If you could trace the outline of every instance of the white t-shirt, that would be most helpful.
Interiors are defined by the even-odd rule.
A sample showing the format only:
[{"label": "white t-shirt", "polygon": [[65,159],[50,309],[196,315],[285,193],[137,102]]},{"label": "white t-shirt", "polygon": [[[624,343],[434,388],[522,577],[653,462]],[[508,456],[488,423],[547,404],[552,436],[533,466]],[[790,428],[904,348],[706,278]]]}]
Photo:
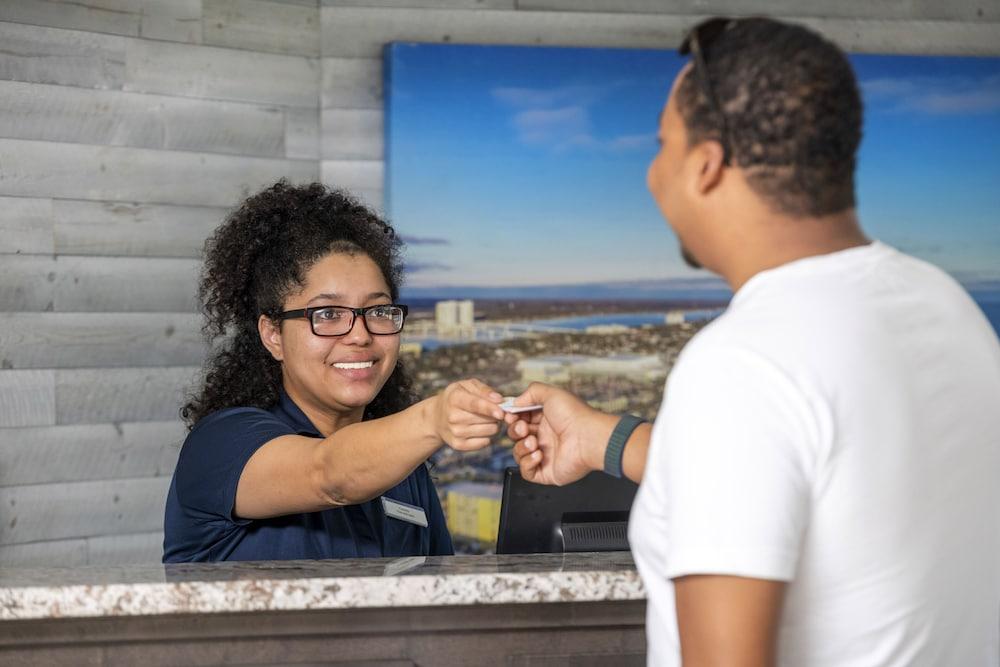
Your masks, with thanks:
[{"label": "white t-shirt", "polygon": [[687,344],[671,374],[653,434],[644,479],[633,507],[629,538],[648,596],[647,634],[650,665],[680,664],[672,578],[690,574],[724,574],[789,582],[779,629],[779,664],[796,666],[925,665],[998,666],[1000,637],[1000,343],[983,314],[955,281],[935,267],[878,243],[794,262],[756,275],[735,295],[728,310]]}]

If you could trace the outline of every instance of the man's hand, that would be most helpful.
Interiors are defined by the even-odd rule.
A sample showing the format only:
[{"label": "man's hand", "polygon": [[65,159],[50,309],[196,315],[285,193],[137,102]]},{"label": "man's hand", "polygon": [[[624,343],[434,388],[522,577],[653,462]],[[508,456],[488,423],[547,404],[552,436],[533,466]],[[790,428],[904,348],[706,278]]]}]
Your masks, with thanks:
[{"label": "man's hand", "polygon": [[528,413],[508,414],[505,419],[508,424],[508,434],[515,443],[513,454],[525,479],[530,482],[561,486],[577,481],[593,470],[602,470],[603,464],[604,448],[618,418],[597,411],[568,391],[540,383],[532,383],[524,393],[516,399],[515,405],[541,404],[544,408]]}]

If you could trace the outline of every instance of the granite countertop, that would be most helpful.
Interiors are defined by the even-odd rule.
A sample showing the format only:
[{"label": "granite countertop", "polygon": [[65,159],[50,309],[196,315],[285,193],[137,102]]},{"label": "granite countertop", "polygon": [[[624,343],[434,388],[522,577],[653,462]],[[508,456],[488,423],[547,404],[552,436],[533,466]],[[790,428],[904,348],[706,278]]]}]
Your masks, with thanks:
[{"label": "granite countertop", "polygon": [[646,596],[629,551],[602,553],[427,557],[309,561],[240,562],[223,563],[28,569],[0,569],[0,620],[181,614],[255,611],[504,604],[561,602],[643,600]]}]

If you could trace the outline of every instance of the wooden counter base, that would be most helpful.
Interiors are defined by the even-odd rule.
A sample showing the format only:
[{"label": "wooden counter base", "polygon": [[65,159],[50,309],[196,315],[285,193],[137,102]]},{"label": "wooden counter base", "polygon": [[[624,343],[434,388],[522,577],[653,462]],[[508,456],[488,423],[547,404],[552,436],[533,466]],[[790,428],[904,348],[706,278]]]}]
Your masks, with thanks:
[{"label": "wooden counter base", "polygon": [[432,607],[344,609],[132,617],[44,619],[7,622],[0,629],[0,664],[65,666],[114,665],[149,667],[164,665],[362,665],[366,667],[411,665],[536,667],[575,666],[640,666],[645,664],[645,601],[580,602]]}]

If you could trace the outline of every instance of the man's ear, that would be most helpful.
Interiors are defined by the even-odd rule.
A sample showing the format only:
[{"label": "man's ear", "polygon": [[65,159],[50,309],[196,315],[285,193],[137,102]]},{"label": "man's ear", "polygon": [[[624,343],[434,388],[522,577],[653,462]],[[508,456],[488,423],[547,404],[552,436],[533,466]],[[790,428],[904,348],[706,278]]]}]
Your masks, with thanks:
[{"label": "man's ear", "polygon": [[283,361],[283,355],[282,338],[279,324],[274,322],[268,317],[262,314],[258,320],[258,330],[262,343],[271,354],[274,359],[278,361]]},{"label": "man's ear", "polygon": [[724,151],[722,146],[717,140],[708,140],[699,144],[695,149],[696,165],[698,169],[696,184],[696,189],[699,194],[706,195],[721,182],[724,168]]}]

